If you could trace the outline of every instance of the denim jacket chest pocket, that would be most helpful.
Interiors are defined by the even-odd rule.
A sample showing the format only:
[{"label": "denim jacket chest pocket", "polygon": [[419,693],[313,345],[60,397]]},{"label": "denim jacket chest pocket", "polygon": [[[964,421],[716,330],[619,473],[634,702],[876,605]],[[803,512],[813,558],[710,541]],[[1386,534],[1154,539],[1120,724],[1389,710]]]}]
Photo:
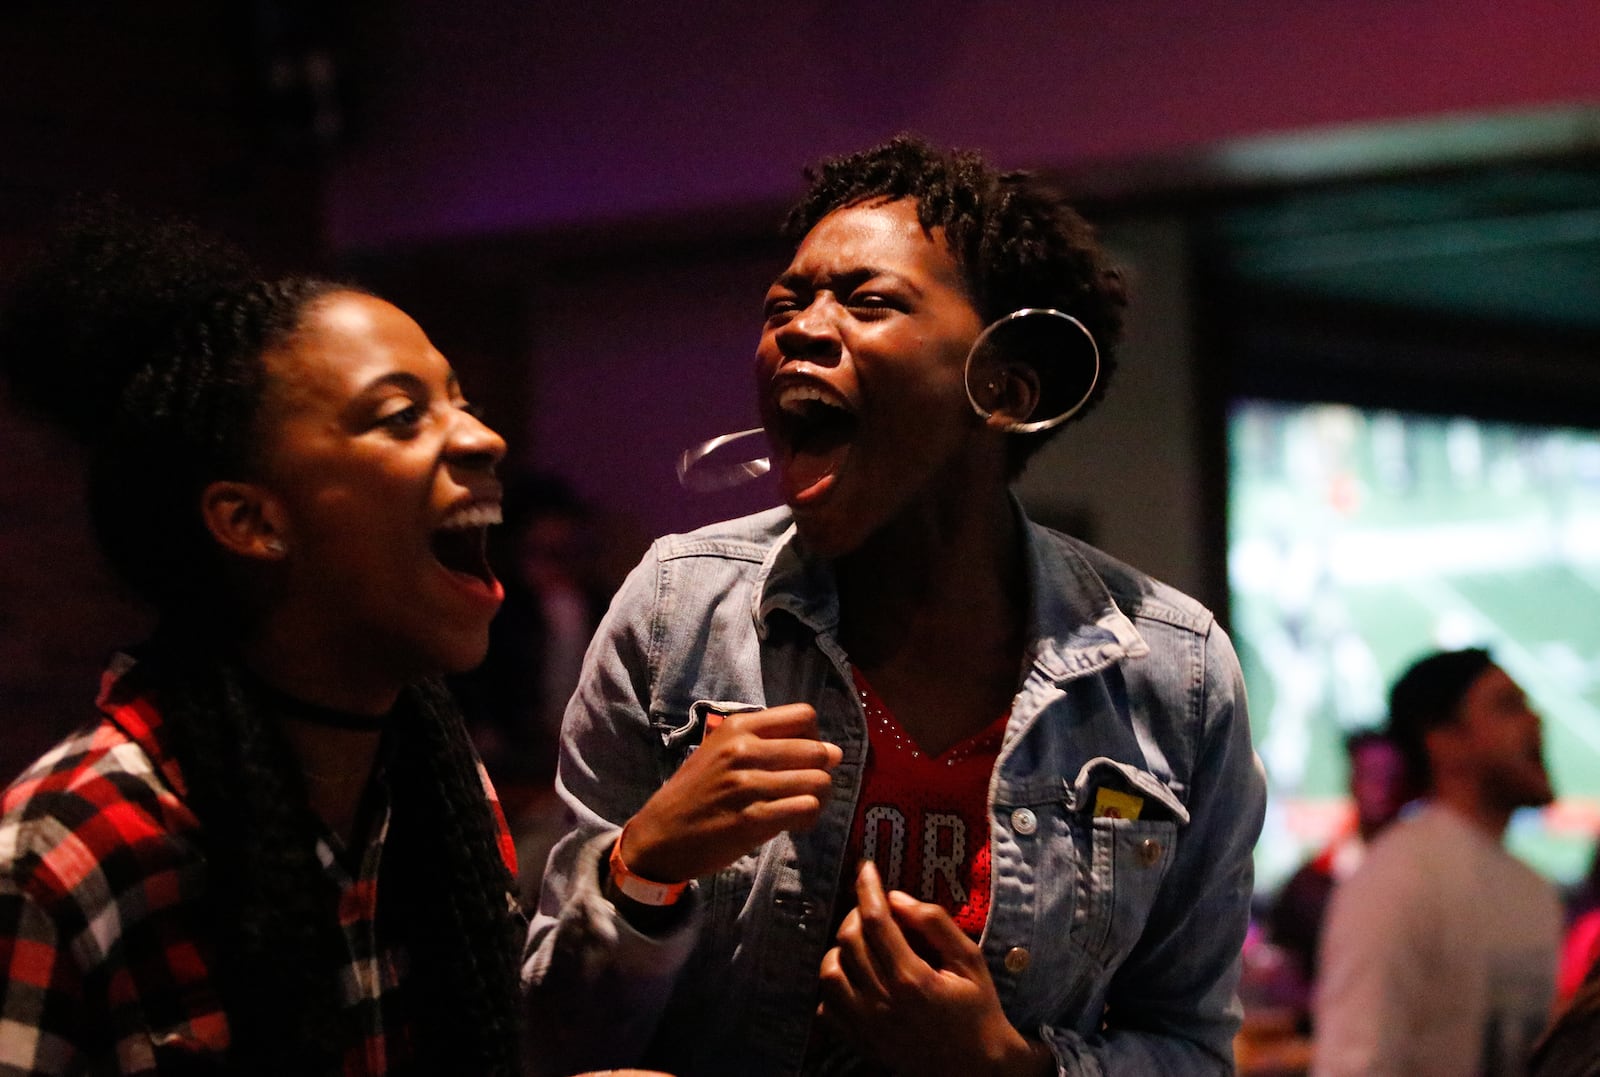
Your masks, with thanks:
[{"label": "denim jacket chest pocket", "polygon": [[[763,710],[764,704],[733,699],[709,699],[688,697],[685,703],[663,703],[652,707],[650,714],[651,728],[661,740],[662,752],[659,758],[660,780],[664,783],[698,748],[723,719],[732,715]],[[705,930],[717,941],[734,927],[738,913],[752,888],[761,850],[754,849],[715,874],[703,896],[710,909]]]},{"label": "denim jacket chest pocket", "polygon": [[1064,791],[1066,826],[1072,841],[1077,865],[1071,935],[1078,948],[1106,968],[1120,964],[1140,938],[1162,882],[1175,857],[1176,845],[1190,816],[1174,790],[1151,773],[1136,766],[1100,756],[1086,763],[1073,783]]},{"label": "denim jacket chest pocket", "polygon": [[661,739],[662,747],[660,780],[664,781],[680,767],[722,719],[732,714],[762,710],[762,704],[732,700],[693,699],[683,705],[665,701],[651,707],[650,724],[653,731]]}]

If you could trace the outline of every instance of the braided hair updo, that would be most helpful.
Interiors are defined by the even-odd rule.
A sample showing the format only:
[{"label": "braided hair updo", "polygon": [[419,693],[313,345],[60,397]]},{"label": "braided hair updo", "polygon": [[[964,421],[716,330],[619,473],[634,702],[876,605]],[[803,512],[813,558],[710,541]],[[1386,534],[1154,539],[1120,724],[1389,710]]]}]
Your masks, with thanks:
[{"label": "braided hair updo", "polygon": [[199,492],[215,478],[248,476],[265,379],[261,355],[292,333],[308,303],[345,287],[310,278],[261,281],[240,253],[183,222],[145,223],[112,201],[78,205],[56,241],[17,283],[0,324],[0,361],[19,401],[53,420],[89,449],[89,504],[97,542],[116,573],[137,595],[165,614],[184,612],[196,604],[212,606],[221,586],[219,552],[197,510]]}]

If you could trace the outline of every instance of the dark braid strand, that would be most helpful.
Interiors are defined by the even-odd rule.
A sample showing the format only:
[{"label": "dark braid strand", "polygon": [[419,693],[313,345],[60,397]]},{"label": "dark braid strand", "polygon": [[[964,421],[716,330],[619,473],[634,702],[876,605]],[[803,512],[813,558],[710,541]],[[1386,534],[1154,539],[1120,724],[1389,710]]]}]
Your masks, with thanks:
[{"label": "dark braid strand", "polygon": [[401,736],[392,776],[395,808],[392,844],[385,857],[395,873],[385,882],[400,882],[413,897],[405,917],[405,939],[413,959],[409,993],[422,1073],[512,1074],[520,1071],[520,1013],[518,981],[521,925],[513,913],[515,884],[499,853],[499,827],[486,798],[476,759],[457,707],[442,685],[429,682],[410,691],[395,715]]},{"label": "dark braid strand", "polygon": [[215,898],[219,982],[230,1022],[235,1064],[253,1073],[334,1073],[352,1037],[343,1026],[339,987],[333,972],[342,962],[345,945],[334,914],[336,895],[314,853],[318,827],[292,750],[274,723],[264,720],[243,690],[238,674],[208,643],[167,631],[141,659],[141,672],[148,666],[195,813],[204,824],[200,833]]}]

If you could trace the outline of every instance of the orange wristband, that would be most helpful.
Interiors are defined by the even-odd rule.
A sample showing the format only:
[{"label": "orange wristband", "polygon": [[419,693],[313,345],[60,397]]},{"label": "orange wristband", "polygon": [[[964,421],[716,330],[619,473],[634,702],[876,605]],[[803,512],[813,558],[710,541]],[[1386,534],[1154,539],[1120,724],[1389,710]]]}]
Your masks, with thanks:
[{"label": "orange wristband", "polygon": [[625,827],[611,849],[608,864],[611,880],[619,892],[633,901],[643,905],[659,907],[669,906],[676,903],[689,885],[687,881],[674,883],[661,883],[648,880],[632,872],[626,865],[621,856],[621,844],[626,831]]}]

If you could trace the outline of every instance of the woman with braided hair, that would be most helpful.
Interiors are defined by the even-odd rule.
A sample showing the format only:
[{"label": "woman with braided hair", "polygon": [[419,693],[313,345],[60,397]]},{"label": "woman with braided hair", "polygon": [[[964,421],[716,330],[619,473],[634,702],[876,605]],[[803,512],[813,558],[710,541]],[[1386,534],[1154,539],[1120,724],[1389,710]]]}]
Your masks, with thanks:
[{"label": "woman with braided hair", "polygon": [[0,354],[15,400],[64,426],[86,447],[91,515],[98,542],[115,573],[159,615],[152,638],[114,659],[101,684],[97,718],[23,772],[0,804],[0,1073],[511,1073],[519,1067],[512,853],[498,806],[438,676],[479,662],[502,591],[483,559],[485,528],[499,519],[501,438],[476,416],[447,361],[406,314],[361,290],[313,279],[262,280],[239,256],[183,224],[139,222],[113,205],[85,206],[15,286],[0,322]]}]

